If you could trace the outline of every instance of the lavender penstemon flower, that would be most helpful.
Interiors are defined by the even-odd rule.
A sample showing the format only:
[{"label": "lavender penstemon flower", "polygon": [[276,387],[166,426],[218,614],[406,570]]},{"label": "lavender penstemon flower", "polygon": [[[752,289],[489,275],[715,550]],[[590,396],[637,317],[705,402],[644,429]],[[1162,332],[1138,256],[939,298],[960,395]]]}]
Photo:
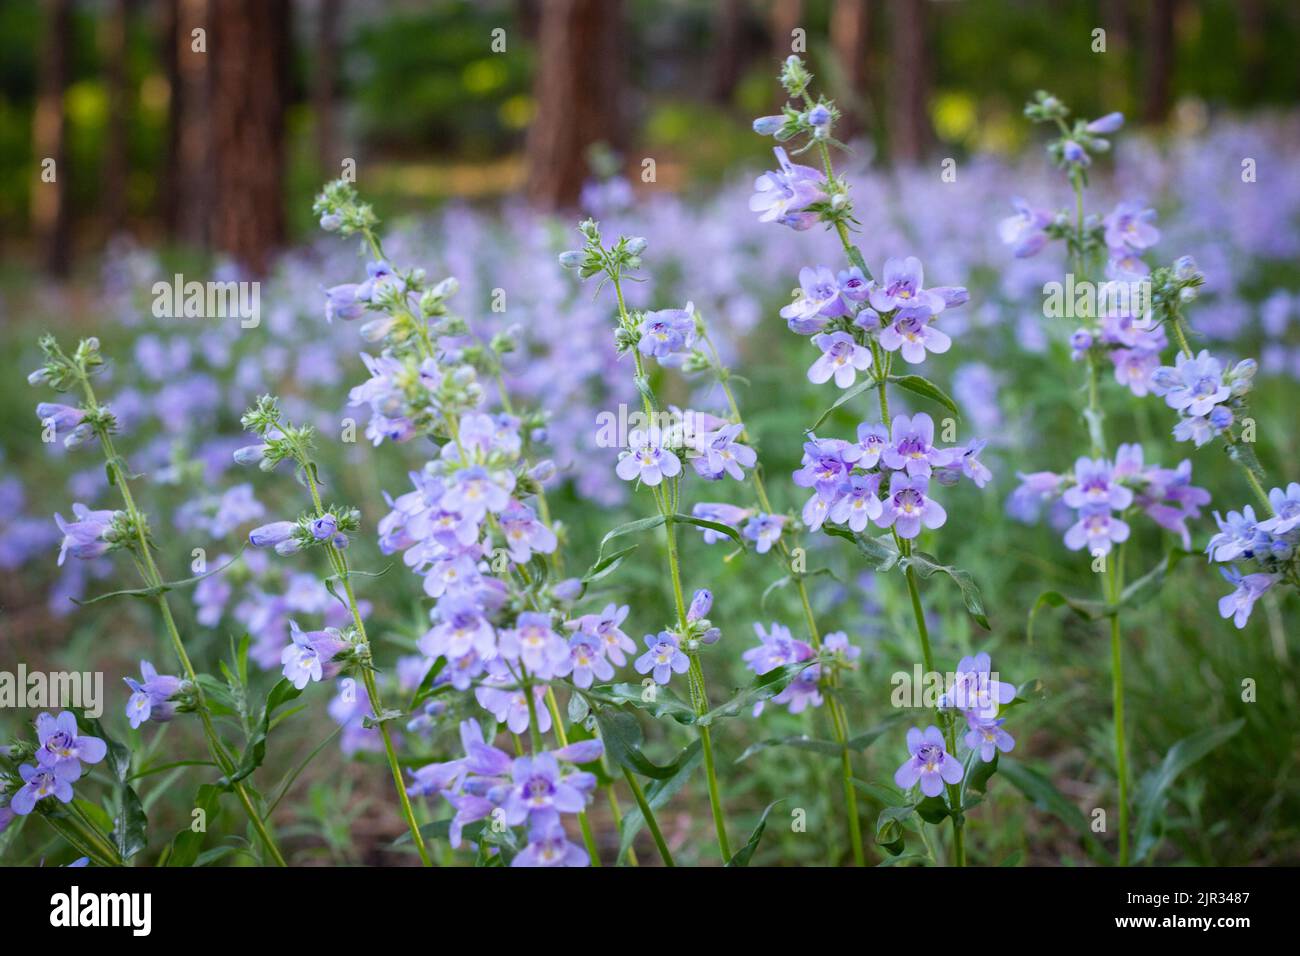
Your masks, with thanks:
[{"label": "lavender penstemon flower", "polygon": [[[962,287],[927,288],[921,260],[911,254],[886,260],[879,280],[872,275],[849,234],[856,223],[847,184],[834,173],[829,152],[829,128],[808,119],[825,101],[814,102],[809,91],[811,76],[798,56],[791,56],[782,70],[781,83],[791,98],[777,138],[807,137],[806,149],[817,149],[822,164],[817,201],[803,208],[837,233],[849,267],[832,286],[828,267],[803,270],[799,297],[781,313],[793,332],[814,337],[825,355],[808,375],[816,383],[834,376],[839,387],[850,389],[821,419],[861,392],[874,390],[879,401],[880,422],[863,421],[857,428],[857,442],[809,435],[801,467],[792,475],[796,485],[813,491],[801,514],[804,527],[858,540],[862,553],[878,555],[878,569],[904,568],[925,667],[933,671],[928,629],[923,613],[914,564],[921,559],[933,568],[935,561],[912,547],[923,529],[937,529],[947,521],[945,509],[933,496],[934,484],[953,484],[964,476],[981,488],[991,475],[977,456],[984,445],[976,438],[963,447],[941,449],[934,446],[934,421],[926,414],[890,416],[888,386],[892,381],[954,407],[938,387],[916,375],[897,375],[892,371],[896,354],[908,367],[922,364],[930,354],[945,354],[953,345],[950,336],[935,326],[944,313],[967,302],[970,294]],[[963,814],[953,715],[938,713],[944,729],[933,726],[926,733],[923,756],[920,729],[908,737],[914,757],[926,770],[899,774],[898,784],[907,788],[922,778],[925,795],[935,797],[948,785],[945,814],[953,820],[955,862],[964,865]],[[1018,222],[1004,224],[1004,232],[1026,255],[1037,249],[1046,233],[1046,220],[1025,207]],[[880,539],[865,536],[869,521],[890,532]],[[785,637],[764,636],[764,647],[785,648]],[[767,209],[765,200],[756,195],[750,208]],[[868,372],[868,380],[854,385],[857,371]]]}]

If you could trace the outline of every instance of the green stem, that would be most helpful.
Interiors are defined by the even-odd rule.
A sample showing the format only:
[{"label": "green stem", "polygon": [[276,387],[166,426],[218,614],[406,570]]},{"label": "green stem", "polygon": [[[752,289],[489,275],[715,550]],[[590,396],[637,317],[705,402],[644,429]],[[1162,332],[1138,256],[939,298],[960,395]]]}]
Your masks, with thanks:
[{"label": "green stem", "polygon": [[[364,622],[350,580],[350,574],[346,556],[331,543],[327,543],[325,549],[336,575],[342,582],[350,611],[361,645],[367,652],[367,658],[361,668],[363,680],[371,709],[377,721],[401,811],[423,865],[429,867],[432,863],[403,780],[401,769],[387,721],[384,717],[384,708],[375,677],[373,663],[369,658],[370,644]],[[313,467],[303,448],[295,448],[317,515],[323,514],[325,510],[316,481]]]},{"label": "green stem", "polygon": [[[127,475],[118,456],[110,434],[106,428],[98,428],[97,432],[110,469],[137,537],[133,548],[138,550],[138,567],[149,588],[159,588],[164,580],[153,557],[146,532],[144,519],[136,504],[130,488]],[[193,690],[197,704],[197,710],[210,753],[226,776],[233,774],[235,767],[222,745],[211,719],[196,672],[188,655],[164,593],[159,591],[156,601],[174,651]],[[231,783],[231,788],[240,801],[250,822],[276,866],[285,867],[286,862],[252,802],[242,781]],[[79,376],[85,398],[91,407],[99,406],[85,369],[80,369]]]},{"label": "green stem", "polygon": [[[546,702],[552,718],[553,730],[560,747],[568,747],[567,735],[564,729],[562,716],[552,688],[548,685],[545,694]],[[587,814],[585,810],[579,812],[578,816],[581,832],[593,867],[600,867],[601,863],[597,847]]]},{"label": "green stem", "polygon": [[631,772],[625,766],[622,771],[645,822],[651,834],[662,860],[667,867],[675,867],[675,862],[663,836],[653,811],[641,787]]},{"label": "green stem", "polygon": [[[1112,699],[1117,780],[1119,795],[1119,865],[1124,866],[1129,864],[1129,827],[1128,766],[1125,735],[1123,667],[1122,660],[1122,635],[1119,615],[1117,611],[1110,619],[1111,666],[1112,676]],[[1122,571],[1123,547],[1119,546],[1108,569],[1107,578],[1109,603],[1113,605],[1118,602],[1122,586]]]},{"label": "green stem", "polygon": [[[724,864],[731,859],[731,855],[717,779],[711,737],[708,726],[702,725],[698,728],[703,753],[710,803],[719,847]],[[680,632],[685,635],[687,628],[687,612],[681,580],[675,531],[672,520],[665,520],[664,525],[671,583]],[[707,693],[701,667],[696,656],[691,654],[690,683],[697,716],[702,716],[708,709]],[[622,291],[620,277],[616,273],[610,276],[617,300],[620,324],[628,329],[631,323]],[[665,488],[661,496],[658,489],[652,489],[660,514],[667,519],[673,514],[669,489]],[[640,352],[633,350],[638,382],[645,383],[645,369]],[[653,421],[653,410],[648,395],[642,392],[643,405],[648,421]]]}]

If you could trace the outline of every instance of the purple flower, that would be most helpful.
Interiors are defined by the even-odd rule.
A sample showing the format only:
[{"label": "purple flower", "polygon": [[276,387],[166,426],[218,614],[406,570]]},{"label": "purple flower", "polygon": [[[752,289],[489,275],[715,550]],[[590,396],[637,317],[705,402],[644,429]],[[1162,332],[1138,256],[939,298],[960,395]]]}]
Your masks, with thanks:
[{"label": "purple flower", "polygon": [[883,279],[869,292],[869,301],[873,309],[882,314],[899,309],[918,310],[920,314],[928,316],[942,312],[945,307],[944,296],[923,288],[923,268],[918,258],[910,256],[903,259],[891,258],[886,260],[883,269]]},{"label": "purple flower", "polygon": [[761,222],[777,222],[798,230],[809,229],[817,220],[817,214],[808,210],[808,206],[824,201],[827,197],[823,189],[823,174],[816,169],[791,163],[784,149],[775,146],[774,150],[780,170],[763,174],[755,180],[755,192],[749,202],[749,210],[760,213]]},{"label": "purple flower", "polygon": [[363,315],[366,309],[366,304],[358,300],[357,293],[359,288],[358,284],[349,283],[334,286],[325,290],[326,301],[325,312],[327,322],[331,322],[336,318],[346,321],[354,320]]},{"label": "purple flower", "polygon": [[518,615],[515,628],[501,632],[499,652],[505,660],[519,660],[530,675],[547,681],[561,672],[570,660],[570,649],[568,643],[551,628],[549,615],[537,612],[525,612]]},{"label": "purple flower", "polygon": [[1076,462],[1074,470],[1075,484],[1064,492],[1063,502],[1070,507],[1077,509],[1113,509],[1122,511],[1132,503],[1133,497],[1132,491],[1115,480],[1113,465],[1105,459],[1092,460],[1081,456]]},{"label": "purple flower", "polygon": [[1112,112],[1089,122],[1085,127],[1088,132],[1095,135],[1104,135],[1116,132],[1123,126],[1124,120],[1123,114],[1118,112]]},{"label": "purple flower", "polygon": [[[830,318],[849,315],[850,311],[845,292],[835,274],[827,267],[802,267],[799,274],[802,295],[780,310],[781,317],[787,320],[789,328],[798,334],[812,334],[824,328]],[[846,281],[853,281],[853,277],[845,276]],[[852,290],[856,293],[859,287],[855,285]],[[862,281],[859,273],[856,281]]]},{"label": "purple flower", "polygon": [[713,601],[713,595],[710,590],[702,588],[696,590],[692,598],[687,614],[687,622],[693,622],[707,617],[712,607]]},{"label": "purple flower", "polygon": [[919,782],[923,794],[928,797],[939,796],[945,783],[952,785],[959,783],[963,777],[963,767],[957,759],[947,753],[943,735],[936,726],[931,725],[923,732],[917,727],[910,728],[907,734],[907,744],[911,757],[900,766],[894,777],[895,784],[901,789],[909,790]]},{"label": "purple flower", "polygon": [[913,416],[899,415],[893,421],[891,443],[881,452],[881,460],[887,468],[906,472],[911,476],[929,477],[933,467],[942,467],[952,462],[952,452],[934,447],[934,422],[927,413],[919,413]]},{"label": "purple flower", "polygon": [[634,641],[619,627],[629,614],[629,607],[625,605],[619,607],[611,603],[606,606],[600,614],[588,614],[565,623],[565,627],[593,637],[599,642],[608,658],[617,666],[623,666],[626,661],[624,654],[635,652],[636,646]]},{"label": "purple flower", "polygon": [[983,488],[992,478],[992,472],[979,460],[979,456],[988,443],[982,439],[972,439],[964,449],[959,449],[950,466],[954,467],[959,466],[962,475],[968,478],[979,488]]},{"label": "purple flower", "polygon": [[144,721],[168,722],[176,715],[176,707],[174,700],[182,691],[184,683],[179,677],[159,674],[148,660],[141,662],[141,683],[129,677],[123,680],[133,692],[126,706],[126,714],[132,728],[136,730]]},{"label": "purple flower", "polygon": [[576,867],[588,866],[590,860],[586,851],[569,840],[560,822],[553,817],[541,819],[530,828],[528,844],[511,861],[511,867],[549,867],[553,866]]},{"label": "purple flower", "polygon": [[1226,519],[1222,518],[1218,512],[1214,512],[1214,517],[1220,529],[1219,533],[1213,536],[1207,544],[1206,552],[1215,562],[1231,562],[1242,556],[1253,557],[1253,551],[1259,538],[1257,521],[1252,506],[1246,504],[1241,512],[1229,511]]},{"label": "purple flower", "polygon": [[1160,357],[1156,350],[1135,348],[1133,349],[1114,349],[1109,355],[1115,367],[1115,378],[1118,383],[1129,388],[1135,396],[1143,397],[1153,388],[1153,376],[1159,366]]},{"label": "purple flower", "polygon": [[656,635],[646,635],[643,639],[648,651],[635,660],[634,667],[639,674],[652,673],[656,684],[665,685],[669,682],[672,673],[685,673],[689,668],[689,658],[681,651],[677,636],[666,630]]},{"label": "purple flower", "polygon": [[292,539],[298,527],[297,522],[285,521],[276,521],[253,529],[249,535],[249,541],[252,546],[257,548],[272,547],[278,547]]},{"label": "purple flower", "polygon": [[983,719],[995,718],[1000,705],[1009,704],[1015,699],[1016,691],[1014,685],[997,680],[992,676],[990,656],[984,651],[973,656],[965,656],[959,661],[952,685],[941,697],[938,703],[940,707],[975,713]]},{"label": "purple flower", "polygon": [[1258,523],[1259,530],[1278,536],[1286,534],[1300,524],[1300,484],[1293,482],[1287,486],[1285,493],[1280,487],[1271,489],[1268,495],[1269,501],[1275,516]]},{"label": "purple flower", "polygon": [[922,476],[910,476],[898,471],[891,475],[889,495],[884,502],[881,515],[876,520],[877,525],[883,528],[894,527],[901,538],[910,539],[918,536],[922,525],[930,529],[936,529],[946,522],[946,511],[935,501],[927,496],[929,478]]},{"label": "purple flower", "polygon": [[1128,524],[1111,514],[1109,507],[1102,505],[1086,506],[1080,510],[1077,522],[1066,531],[1064,542],[1070,550],[1079,550],[1085,548],[1092,554],[1109,554],[1113,543],[1121,543],[1129,537],[1130,530]]},{"label": "purple flower", "polygon": [[879,461],[883,452],[889,441],[889,431],[882,423],[870,424],[864,422],[859,425],[857,431],[858,440],[856,444],[861,453],[855,461],[861,468],[868,469],[874,468]]},{"label": "purple flower", "polygon": [[1120,202],[1114,210],[1103,219],[1106,245],[1114,252],[1139,252],[1154,245],[1159,239],[1160,233],[1152,224],[1155,218],[1155,211],[1132,202]]},{"label": "purple flower", "polygon": [[[752,510],[725,503],[709,502],[699,502],[692,507],[692,516],[736,528],[752,514]],[[703,528],[703,535],[705,544],[712,544],[724,539],[726,535],[708,528]]]},{"label": "purple flower", "polygon": [[452,595],[440,600],[436,610],[439,622],[416,642],[420,652],[429,658],[444,657],[451,662],[473,653],[485,658],[495,655],[496,649],[496,638],[492,626],[485,618],[477,601],[467,595]]},{"label": "purple flower", "polygon": [[973,713],[967,713],[966,717],[968,728],[964,741],[968,747],[979,754],[981,760],[986,763],[991,762],[998,751],[1005,753],[1009,752],[1014,748],[1015,740],[1003,727],[1005,719],[1001,718],[986,720]]},{"label": "purple flower", "polygon": [[878,496],[882,476],[879,472],[869,475],[851,475],[841,487],[841,495],[829,511],[829,519],[840,524],[845,524],[856,533],[862,532],[867,526],[869,521],[877,518],[882,514],[883,506]]},{"label": "purple flower", "polygon": [[597,677],[601,680],[610,680],[614,674],[613,666],[605,658],[602,646],[595,637],[580,633],[569,640],[569,659],[556,667],[556,676],[571,676],[574,684],[581,688],[589,688]]},{"label": "purple flower", "polygon": [[881,347],[890,352],[901,350],[902,357],[910,364],[918,364],[924,361],[926,353],[939,354],[947,352],[952,344],[948,335],[929,325],[930,315],[925,309],[910,307],[898,310],[891,324],[880,330],[879,339]]},{"label": "purple flower", "polygon": [[449,480],[441,502],[442,507],[474,522],[482,521],[488,512],[498,514],[505,510],[511,499],[510,495],[515,485],[514,475],[507,470],[491,471],[481,466],[472,466],[454,473]]},{"label": "purple flower", "polygon": [[389,263],[383,260],[367,263],[367,279],[356,288],[355,297],[359,300],[365,302],[372,302],[381,289],[395,280],[395,275]]},{"label": "purple flower", "polygon": [[1223,569],[1224,577],[1236,586],[1234,591],[1220,599],[1218,607],[1221,617],[1225,619],[1232,618],[1237,629],[1244,629],[1256,601],[1277,582],[1277,576],[1264,573],[1257,573],[1241,576],[1231,569]]},{"label": "purple flower", "polygon": [[1087,166],[1091,164],[1091,159],[1087,152],[1077,141],[1071,140],[1066,140],[1062,146],[1062,152],[1064,157],[1067,162],[1083,166]]},{"label": "purple flower", "polygon": [[88,425],[82,427],[86,413],[81,409],[61,404],[51,403],[39,403],[36,409],[36,413],[44,428],[53,427],[56,438],[62,435],[66,447],[72,448],[82,444],[94,434]]},{"label": "purple flower", "polygon": [[525,756],[517,757],[512,764],[511,773],[513,784],[504,802],[505,820],[508,825],[515,826],[523,823],[534,814],[553,819],[556,813],[579,813],[585,808],[587,795],[595,784],[595,777],[580,771],[561,776],[559,764],[553,754],[542,753],[531,757]]},{"label": "purple flower", "polygon": [[1023,199],[1015,199],[1012,204],[1016,210],[1016,215],[1003,219],[999,224],[999,235],[1003,243],[1012,247],[1013,253],[1017,258],[1026,258],[1032,256],[1042,249],[1049,239],[1045,229],[1052,221],[1052,214],[1046,211],[1032,209]]},{"label": "purple flower", "polygon": [[303,632],[293,620],[289,621],[292,643],[284,648],[281,654],[284,678],[290,681],[296,689],[303,690],[308,683],[336,677],[343,669],[345,661],[335,659],[350,649],[351,645],[338,630],[331,628],[319,631]]},{"label": "purple flower", "polygon": [[837,439],[819,439],[814,437],[803,445],[804,453],[801,467],[791,475],[798,487],[815,488],[821,497],[832,501],[838,494],[838,489],[850,470],[850,460],[855,461],[861,456],[861,450],[848,442]]},{"label": "purple flower", "polygon": [[114,512],[110,510],[92,510],[80,503],[73,503],[74,522],[66,522],[60,514],[55,513],[55,521],[63,535],[58,562],[61,567],[69,553],[80,559],[87,560],[102,556],[110,550],[112,543],[106,538],[114,517]]},{"label": "purple flower", "polygon": [[[36,802],[52,794],[62,803],[69,803],[73,798],[73,792],[69,778],[62,777],[54,768],[42,767],[38,768],[28,764],[23,764],[17,769],[24,784],[10,798],[10,808],[15,815],[24,816],[32,812]],[[77,770],[79,776],[79,764]]]},{"label": "purple flower", "polygon": [[742,658],[750,669],[761,676],[781,667],[811,658],[814,652],[810,644],[793,638],[788,628],[774,621],[770,626],[770,630],[766,630],[756,622],[753,629],[761,642],[759,646],[746,651],[742,654]]},{"label": "purple flower", "polygon": [[636,430],[629,435],[630,450],[622,452],[615,470],[618,477],[626,481],[638,480],[649,486],[657,486],[666,478],[672,478],[681,472],[681,463],[674,451],[663,449],[661,436],[656,428],[648,431]]},{"label": "purple flower", "polygon": [[745,428],[742,423],[726,425],[702,436],[701,456],[690,459],[697,473],[709,480],[719,479],[724,473],[738,481],[744,481],[744,468],[753,468],[758,458],[755,451],[737,440]]},{"label": "purple flower", "polygon": [[652,356],[662,360],[677,353],[689,351],[694,344],[695,334],[694,306],[689,302],[685,309],[668,309],[645,313],[640,329],[641,334],[638,343],[638,349],[644,356]]},{"label": "purple flower", "polygon": [[762,554],[768,553],[773,545],[779,541],[786,519],[784,515],[775,515],[763,513],[758,513],[746,523],[742,531],[742,537],[753,542],[757,553]]},{"label": "purple flower", "polygon": [[337,518],[332,514],[326,514],[311,520],[310,529],[313,538],[317,541],[324,541],[333,538],[337,532]]},{"label": "purple flower", "polygon": [[[528,730],[531,717],[528,701],[522,689],[516,686],[502,687],[493,685],[515,685],[516,681],[503,666],[498,670],[492,671],[475,690],[475,695],[480,705],[492,713],[496,720],[505,724],[514,733],[520,734]],[[551,716],[545,704],[545,686],[533,686],[534,703],[531,711],[536,713],[538,730],[542,733],[548,732],[552,724]]]},{"label": "purple flower", "polygon": [[500,528],[505,538],[511,559],[517,564],[525,564],[533,552],[548,554],[554,552],[557,546],[557,540],[553,531],[537,519],[531,508],[519,501],[512,501],[500,516]]},{"label": "purple flower", "polygon": [[1175,368],[1165,367],[1159,368],[1152,376],[1152,391],[1159,395],[1163,395],[1168,406],[1191,417],[1206,416],[1215,405],[1228,400],[1232,391],[1223,381],[1221,363],[1212,357],[1206,349],[1193,359],[1181,354],[1177,358]]},{"label": "purple flower", "polygon": [[93,764],[103,760],[107,752],[107,746],[101,738],[79,734],[75,715],[70,711],[62,711],[57,718],[48,713],[42,713],[37,716],[35,724],[39,745],[35,755],[38,764],[43,768],[51,768],[59,780],[74,781],[80,777],[82,769],[81,763]]},{"label": "purple flower", "polygon": [[823,384],[833,376],[837,387],[849,388],[855,380],[857,371],[864,371],[870,367],[872,360],[870,351],[864,347],[857,345],[852,336],[846,332],[838,331],[833,333],[815,335],[812,341],[823,353],[808,370],[807,377],[814,384]]}]

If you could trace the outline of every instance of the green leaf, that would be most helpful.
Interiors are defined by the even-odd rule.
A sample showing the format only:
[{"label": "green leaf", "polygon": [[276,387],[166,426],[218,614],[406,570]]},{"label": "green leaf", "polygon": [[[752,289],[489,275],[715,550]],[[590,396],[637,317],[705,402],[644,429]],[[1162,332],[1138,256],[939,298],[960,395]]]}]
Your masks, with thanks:
[{"label": "green leaf", "polygon": [[1031,609],[1026,626],[1026,641],[1032,645],[1035,620],[1042,607],[1068,607],[1079,617],[1091,621],[1109,617],[1113,612],[1108,604],[1095,600],[1073,598],[1055,590],[1049,590],[1040,594]]},{"label": "green leaf", "polygon": [[965,608],[972,618],[986,630],[991,629],[985,610],[980,591],[969,572],[959,568],[940,564],[935,557],[919,550],[900,559],[900,565],[912,568],[921,578],[926,579],[937,573],[945,574],[957,584],[961,592]]},{"label": "green leaf", "polygon": [[627,704],[647,712],[657,719],[669,718],[686,725],[694,724],[697,716],[691,706],[665,687],[656,684],[648,687],[624,682],[611,685],[596,685],[589,689],[573,688],[590,701],[616,705]]},{"label": "green leaf", "polygon": [[975,751],[970,754],[972,759],[964,776],[962,784],[962,799],[963,809],[966,809],[966,793],[971,792],[982,795],[986,793],[989,779],[997,772],[1000,754],[995,750],[993,761],[985,763]]},{"label": "green leaf", "polygon": [[766,827],[767,821],[771,812],[782,800],[777,800],[768,805],[764,810],[757,825],[751,833],[750,837],[745,846],[733,855],[726,865],[740,867],[748,866],[758,846]]},{"label": "green leaf", "polygon": [[122,862],[126,862],[147,846],[147,816],[136,792],[130,784],[131,774],[131,755],[129,749],[109,736],[104,730],[99,720],[82,717],[80,722],[89,734],[103,739],[106,745],[107,767],[114,780],[117,811],[113,820],[112,841]]},{"label": "green leaf", "polygon": [[695,724],[702,726],[708,726],[720,719],[735,716],[743,711],[748,713],[754,703],[767,700],[781,692],[806,668],[820,662],[820,658],[811,658],[807,660],[780,666],[758,677],[749,685],[738,692],[729,700],[713,708],[696,719]]},{"label": "green leaf", "polygon": [[87,600],[71,599],[79,606],[87,606],[116,597],[129,596],[144,599],[154,599],[172,590],[192,586],[205,579],[219,574],[231,566],[242,554],[243,546],[240,550],[227,562],[214,570],[188,578],[143,588],[119,590],[102,594]]},{"label": "green leaf", "polygon": [[1012,759],[1002,758],[999,764],[999,769],[1003,776],[1038,808],[1055,816],[1066,825],[1067,829],[1080,837],[1089,853],[1095,858],[1103,859],[1107,856],[1090,828],[1087,819],[1074,802],[1061,793],[1043,773]]},{"label": "green leaf", "polygon": [[888,718],[847,741],[846,747],[852,751],[864,751],[879,738],[894,728],[906,719],[910,719],[908,713],[899,713]]},{"label": "green leaf", "polygon": [[[196,831],[187,826],[176,834],[165,857],[165,865],[169,867],[185,867],[192,866],[198,858],[206,835],[204,831]],[[202,784],[196,791],[193,801],[193,810],[202,810],[206,825],[211,826],[223,791],[220,786],[212,784]]]},{"label": "green leaf", "polygon": [[739,763],[758,753],[775,748],[782,747],[804,750],[829,756],[838,757],[844,752],[845,746],[834,741],[811,738],[805,735],[791,735],[786,737],[769,739],[756,742],[747,747],[734,762]]},{"label": "green leaf", "polygon": [[1174,549],[1169,552],[1148,572],[1130,583],[1122,590],[1119,603],[1122,607],[1137,607],[1154,597],[1161,589],[1166,579],[1182,558],[1190,553],[1179,549]]},{"label": "green leaf", "polygon": [[950,810],[943,797],[936,796],[934,797],[924,797],[919,803],[915,804],[915,811],[926,823],[939,824],[945,821],[950,815]]},{"label": "green leaf", "polygon": [[233,773],[218,783],[225,789],[230,789],[236,783],[248,777],[261,765],[265,758],[266,741],[276,710],[299,697],[302,692],[286,679],[281,678],[272,688],[268,695],[265,707],[250,736],[241,760]]},{"label": "green leaf", "polygon": [[856,245],[850,244],[847,248],[847,254],[852,264],[860,270],[866,280],[871,281],[873,276],[864,259],[861,252]]},{"label": "green leaf", "polygon": [[873,377],[869,377],[855,384],[840,394],[836,401],[831,404],[806,431],[813,432],[818,428],[838,409],[864,392],[876,387],[879,382]]},{"label": "green leaf", "polygon": [[743,548],[744,542],[738,531],[729,525],[684,514],[675,514],[670,516],[670,521],[675,524],[688,524],[719,533],[724,534],[732,539]]},{"label": "green leaf", "polygon": [[835,525],[825,524],[822,529],[824,533],[851,541],[877,572],[887,572],[897,565],[900,559],[900,555],[890,536],[884,535],[873,538],[856,533],[847,528]]},{"label": "green leaf", "polygon": [[1159,767],[1144,776],[1136,795],[1138,813],[1134,862],[1144,862],[1160,842],[1160,820],[1169,788],[1180,774],[1238,733],[1246,723],[1240,718],[1227,724],[1205,729],[1180,740],[1171,747]]},{"label": "green leaf", "polygon": [[904,824],[912,815],[915,809],[913,805],[899,806],[886,805],[878,816],[876,825],[875,842],[883,847],[894,857],[902,853],[905,847],[905,835]]},{"label": "green leaf", "polygon": [[588,574],[601,567],[603,562],[606,545],[611,541],[617,538],[653,529],[665,523],[665,516],[661,514],[628,522],[613,529],[604,535],[598,548],[597,558]]},{"label": "green leaf", "polygon": [[906,390],[942,405],[957,418],[961,417],[958,408],[953,400],[938,386],[922,376],[916,375],[907,375],[899,376],[891,375],[888,380]]},{"label": "green leaf", "polygon": [[584,585],[600,579],[613,572],[620,565],[624,557],[637,549],[639,545],[633,545],[627,548],[618,551],[610,555],[599,558],[587,571],[580,580]]},{"label": "green leaf", "polygon": [[648,759],[641,750],[644,739],[639,721],[631,713],[605,706],[595,711],[595,716],[606,751],[616,763],[642,776],[660,780],[672,777],[681,768],[672,764],[660,766]]},{"label": "green leaf", "polygon": [[[659,810],[680,791],[702,759],[701,741],[695,738],[671,764],[679,769],[669,778],[654,780],[645,787],[646,802],[652,811]],[[620,843],[618,859],[622,861],[644,823],[644,819],[639,806],[634,805],[624,817],[620,832]]]}]

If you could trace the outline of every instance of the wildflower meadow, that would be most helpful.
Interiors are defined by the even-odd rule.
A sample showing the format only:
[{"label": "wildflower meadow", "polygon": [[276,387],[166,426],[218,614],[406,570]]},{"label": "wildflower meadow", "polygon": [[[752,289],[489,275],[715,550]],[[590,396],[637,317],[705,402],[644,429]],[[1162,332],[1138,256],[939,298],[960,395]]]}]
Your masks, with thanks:
[{"label": "wildflower meadow", "polygon": [[1300,127],[1295,110],[1231,111],[1159,129],[1101,96],[1007,81],[1014,150],[971,150],[884,164],[868,131],[891,116],[855,103],[819,37],[758,58],[736,158],[685,186],[650,155],[593,152],[576,199],[543,209],[516,196],[400,204],[353,158],[285,195],[304,233],[257,267],[233,254],[196,259],[137,236],[104,242],[92,268],[51,291],[16,280],[5,293],[0,552],[0,854],[8,865],[56,867],[674,867],[1059,868],[1271,866],[1300,864],[1297,692],[1300,482],[1292,404],[1300,375],[1300,183],[1292,168]]}]

